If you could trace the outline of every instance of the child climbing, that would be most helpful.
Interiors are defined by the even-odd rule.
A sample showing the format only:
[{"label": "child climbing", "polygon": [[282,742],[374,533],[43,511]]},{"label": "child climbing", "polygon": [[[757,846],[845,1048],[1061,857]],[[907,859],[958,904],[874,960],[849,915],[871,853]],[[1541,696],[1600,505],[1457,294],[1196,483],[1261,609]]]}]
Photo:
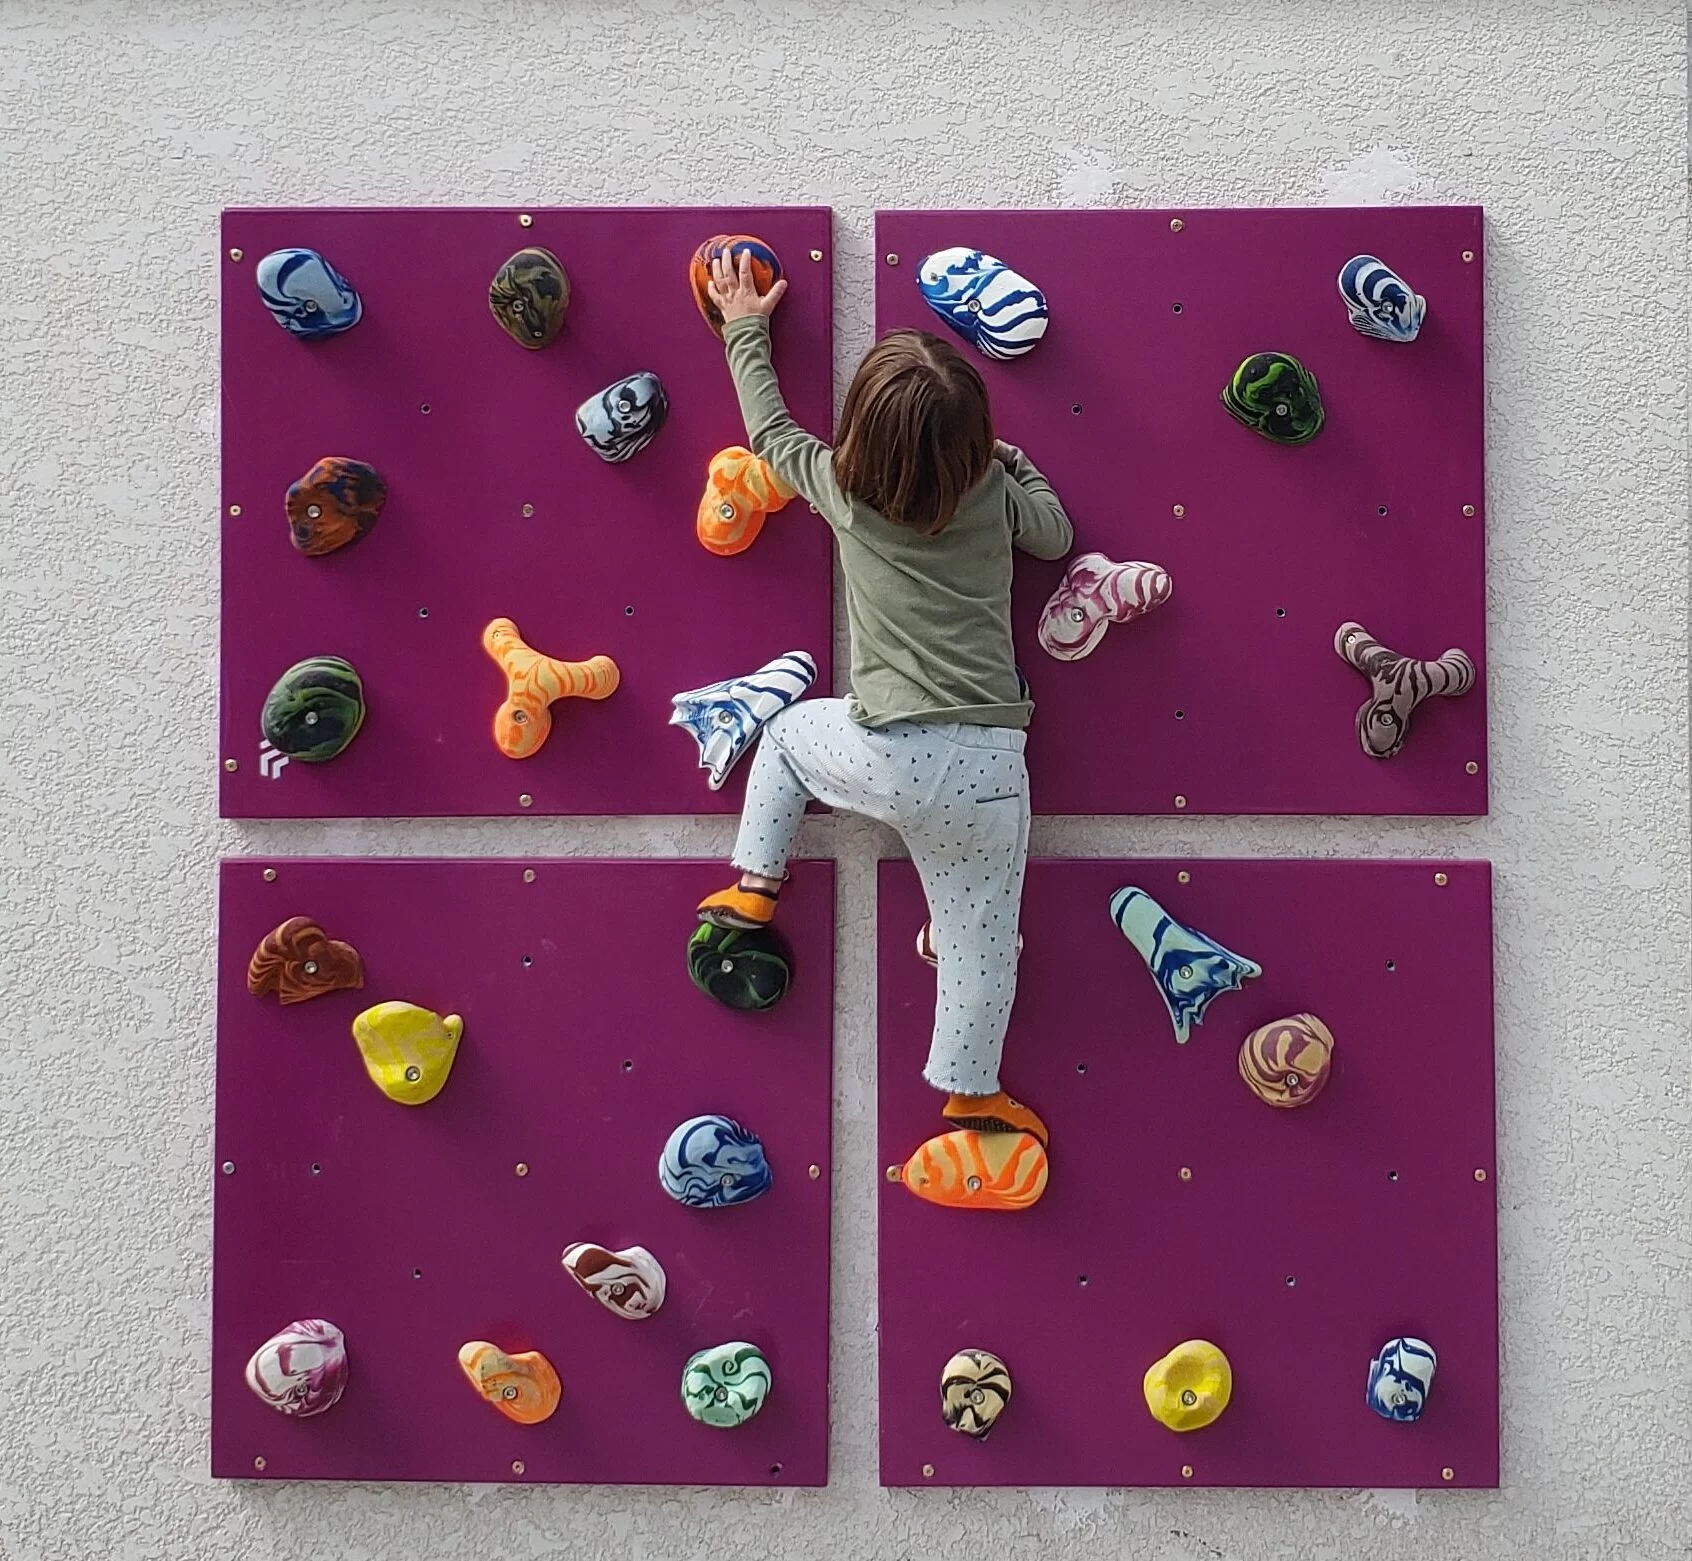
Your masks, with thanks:
[{"label": "child climbing", "polygon": [[924,1078],[949,1096],[942,1114],[957,1127],[1048,1135],[1040,1117],[1001,1088],[999,1062],[1016,986],[1019,912],[1031,816],[1023,744],[1032,709],[1014,661],[1010,617],[1013,547],[1043,559],[1060,559],[1072,545],[1072,527],[1054,491],[1020,450],[994,439],[986,389],[976,369],[949,343],[912,330],[889,333],[868,352],[849,387],[834,450],[798,426],[785,405],[772,363],[769,318],[787,288],[782,279],[760,296],[746,255],[736,264],[725,251],[714,259],[709,294],[725,320],[724,340],[752,451],[820,512],[835,533],[845,582],[851,645],[851,697],[800,701],[770,720],[754,758],[733,862],[741,879],[699,905],[701,919],[729,927],[763,927],[773,919],[794,836],[809,800],[876,819],[899,832],[925,885],[938,970],[935,1026]]}]

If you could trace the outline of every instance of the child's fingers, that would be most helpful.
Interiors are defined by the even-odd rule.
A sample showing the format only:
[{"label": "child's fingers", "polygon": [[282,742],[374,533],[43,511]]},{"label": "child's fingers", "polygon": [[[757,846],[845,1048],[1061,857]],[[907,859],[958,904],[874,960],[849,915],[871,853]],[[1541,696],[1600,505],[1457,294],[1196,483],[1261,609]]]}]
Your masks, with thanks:
[{"label": "child's fingers", "polygon": [[752,257],[749,249],[743,249],[738,255],[738,274],[740,285],[744,288],[756,293],[756,288],[752,273]]},{"label": "child's fingers", "polygon": [[731,287],[733,279],[730,256],[726,250],[720,250],[712,257],[712,281],[718,287],[726,290]]},{"label": "child's fingers", "polygon": [[775,281],[767,294],[763,297],[764,312],[768,312],[773,309],[785,293],[788,285],[786,277]]}]

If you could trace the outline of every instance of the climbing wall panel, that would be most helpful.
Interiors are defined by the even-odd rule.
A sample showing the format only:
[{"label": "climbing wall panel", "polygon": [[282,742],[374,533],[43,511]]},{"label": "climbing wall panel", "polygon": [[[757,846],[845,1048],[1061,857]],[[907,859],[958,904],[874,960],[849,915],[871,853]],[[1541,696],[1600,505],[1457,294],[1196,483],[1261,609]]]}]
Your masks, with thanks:
[{"label": "climbing wall panel", "polygon": [[[1112,627],[1087,659],[1060,663],[1038,647],[1035,626],[1065,567],[1018,557],[1015,599],[1017,653],[1038,706],[1029,749],[1036,811],[1051,814],[1483,814],[1487,810],[1482,299],[1484,250],[1479,207],[1355,209],[882,213],[877,217],[877,331],[909,326],[948,334],[916,285],[922,257],[959,244],[991,253],[1045,290],[1051,315],[1047,334],[1026,356],[1002,363],[975,356],[989,386],[999,435],[1022,446],[1053,483],[1076,523],[1076,551],[1159,564],[1173,577],[1173,598],[1140,620]],[[1353,724],[1370,684],[1334,653],[1335,631],[1351,620],[1403,655],[1434,659],[1453,646],[1471,656],[1482,678],[1466,697],[1423,703],[1402,753],[1386,761],[1365,756]],[[1245,357],[1268,350],[1294,355],[1318,378],[1327,423],[1310,444],[1277,446],[1230,418],[1219,395]],[[1426,322],[1411,344],[1368,339],[1353,330],[1335,282],[1347,259],[1378,255],[1428,300]]]},{"label": "climbing wall panel", "polygon": [[[823,435],[831,426],[831,226],[827,209],[230,210],[223,221],[221,813],[243,817],[706,813],[737,810],[744,777],[709,792],[690,738],[666,727],[672,694],[752,671],[784,651],[807,650],[822,666],[815,693],[828,693],[831,634],[831,541],[801,500],[772,516],[755,546],[731,559],[705,552],[693,529],[711,455],[746,438],[720,344],[699,317],[686,278],[692,250],[711,234],[753,232],[774,245],[792,283],[773,327],[784,388],[797,419]],[[623,681],[606,701],[564,700],[544,748],[524,760],[506,758],[491,737],[505,679],[480,644],[485,625],[509,617],[535,649],[562,659],[613,658]],[[347,658],[363,679],[369,715],[352,745],[330,763],[277,763],[259,750],[265,694],[290,665],[321,654]],[[367,461],[388,483],[388,504],[368,536],[323,557],[303,557],[290,543],[283,495],[322,456]],[[255,286],[255,264],[267,253],[289,245],[318,249],[362,294],[364,317],[344,335],[297,341],[274,323]],[[489,314],[488,285],[502,262],[523,246],[546,246],[561,260],[572,290],[562,334],[540,351],[524,351]],[[575,409],[613,382],[644,369],[658,374],[669,400],[668,421],[649,446],[621,465],[602,462],[575,432]]]},{"label": "climbing wall panel", "polygon": [[[884,1180],[879,1224],[881,1477],[883,1485],[1489,1487],[1498,1481],[1498,1362],[1490,868],[1484,863],[1192,860],[1034,861],[1024,901],[1019,991],[1005,1051],[1005,1086],[1043,1115],[1051,1133],[1049,1187],[1034,1207],[1013,1213],[953,1209],[918,1200],[893,1174],[922,1141],[943,1130],[939,1096],[920,1079],[934,1008],[934,975],[912,949],[927,910],[910,864],[882,862],[879,886],[879,1131]],[[1144,961],[1111,920],[1110,900],[1126,884],[1142,887],[1172,916],[1262,966],[1262,976],[1218,996],[1182,1046]],[[1301,1011],[1317,1014],[1334,1036],[1331,1072],[1321,1094],[1299,1109],[1272,1109],[1248,1089],[1237,1069],[1242,1040],[1256,1027]],[[1153,1419],[1141,1391],[1144,1371],[1177,1344],[1197,1338],[1219,1345],[1233,1367],[1233,1401],[1211,1425],[1179,1433]],[[989,1438],[977,1443],[942,1423],[938,1387],[943,1363],[962,1348],[992,1350],[1010,1369],[1014,1394]],[[1390,1423],[1364,1403],[1370,1358],[1388,1340],[1403,1335],[1432,1343],[1439,1363],[1421,1420]]]},{"label": "climbing wall panel", "polygon": [[[234,1478],[806,1485],[826,1483],[833,870],[826,862],[796,862],[782,911],[796,959],[789,994],[765,1013],[731,1012],[692,988],[683,956],[697,900],[719,883],[721,867],[693,862],[285,860],[224,862],[221,875],[212,1376],[212,1474]],[[362,1008],[394,999],[463,1017],[463,1039],[441,1094],[414,1108],[387,1098],[368,1078],[349,1025]],[[728,1115],[762,1140],[774,1180],[768,1192],[741,1206],[696,1210],[673,1201],[658,1184],[659,1154],[677,1123],[704,1112]],[[345,1331],[351,1374],[344,1397],[321,1416],[288,1419],[248,1391],[242,1368],[260,1343],[295,1319],[322,1317]],[[287,1006],[246,991],[247,960],[262,937],[297,913],[359,950],[366,984]],[[774,1386],[762,1413],[734,1430],[694,1423],[678,1398],[684,1361],[696,1350],[743,1339],[767,1355]],[[541,1425],[515,1425],[475,1395],[456,1360],[470,1340],[544,1353],[563,1379],[562,1405]],[[653,1318],[624,1320],[581,1291],[560,1265],[562,1249],[579,1240],[646,1247],[667,1270],[668,1296]]]}]

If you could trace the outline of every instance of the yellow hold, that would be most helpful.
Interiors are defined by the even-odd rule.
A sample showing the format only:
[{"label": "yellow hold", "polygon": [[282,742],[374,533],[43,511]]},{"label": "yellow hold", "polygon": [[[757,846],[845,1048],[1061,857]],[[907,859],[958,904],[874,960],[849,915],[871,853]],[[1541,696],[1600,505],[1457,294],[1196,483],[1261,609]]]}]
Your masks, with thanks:
[{"label": "yellow hold", "polygon": [[1213,1422],[1225,1410],[1231,1397],[1232,1381],[1230,1364],[1218,1346],[1203,1340],[1190,1340],[1179,1345],[1147,1370],[1143,1384],[1146,1401],[1153,1416],[1170,1429],[1181,1432],[1196,1430]]},{"label": "yellow hold", "polygon": [[463,1021],[456,1013],[443,1017],[430,1010],[405,1002],[393,1001],[376,1004],[357,1015],[351,1028],[370,1078],[386,1097],[405,1105],[421,1105],[435,1098],[447,1082],[463,1030]]}]

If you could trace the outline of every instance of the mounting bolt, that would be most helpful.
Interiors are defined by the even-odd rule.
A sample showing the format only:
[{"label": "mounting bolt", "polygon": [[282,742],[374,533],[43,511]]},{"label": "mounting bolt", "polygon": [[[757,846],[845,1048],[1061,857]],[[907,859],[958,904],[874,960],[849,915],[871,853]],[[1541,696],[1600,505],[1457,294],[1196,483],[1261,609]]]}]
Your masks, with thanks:
[{"label": "mounting bolt", "polygon": [[1475,252],[1471,250],[1464,250],[1462,253],[1462,259],[1464,263],[1472,263],[1475,258]]},{"label": "mounting bolt", "polygon": [[533,801],[532,795],[525,793],[519,796],[518,801],[520,806],[524,808],[532,807]]},{"label": "mounting bolt", "polygon": [[821,262],[824,257],[823,251],[819,249],[812,249],[809,253],[809,257],[812,262]]},{"label": "mounting bolt", "polygon": [[1183,795],[1177,794],[1174,799],[1174,806],[1178,809],[1185,809],[1187,805],[1187,798]]},{"label": "mounting bolt", "polygon": [[533,227],[533,216],[528,213],[521,213],[518,217],[519,225],[525,228]]},{"label": "mounting bolt", "polygon": [[1175,518],[1183,518],[1186,512],[1184,505],[1178,503],[1172,506],[1172,513]]},{"label": "mounting bolt", "polygon": [[529,1167],[527,1163],[523,1162],[518,1162],[514,1167],[514,1174],[520,1178],[525,1177],[529,1174]]},{"label": "mounting bolt", "polygon": [[886,1168],[885,1173],[885,1179],[889,1182],[895,1183],[901,1180],[901,1167],[897,1165],[891,1165]]},{"label": "mounting bolt", "polygon": [[231,247],[228,252],[228,258],[233,262],[240,262],[243,258],[243,250],[237,247]]},{"label": "mounting bolt", "polygon": [[922,1467],[922,1474],[925,1479],[933,1477],[935,1472],[933,1464],[924,1464]]},{"label": "mounting bolt", "polygon": [[223,766],[226,771],[233,772],[238,771],[238,759],[231,757],[223,760]]},{"label": "mounting bolt", "polygon": [[821,1172],[820,1166],[816,1164],[810,1164],[808,1167],[808,1174],[811,1179],[815,1180],[820,1178]]},{"label": "mounting bolt", "polygon": [[1475,506],[1471,504],[1465,504],[1462,508],[1462,512],[1465,517],[1473,517],[1476,512]]},{"label": "mounting bolt", "polygon": [[1436,872],[1434,876],[1434,883],[1438,886],[1446,886],[1448,883],[1448,875],[1443,872]]},{"label": "mounting bolt", "polygon": [[275,869],[267,867],[263,871],[262,876],[265,882],[271,882],[276,880],[277,874]]},{"label": "mounting bolt", "polygon": [[1190,1465],[1183,1465],[1181,1469],[1182,1478],[1191,1479],[1194,1474],[1194,1468]]},{"label": "mounting bolt", "polygon": [[523,881],[526,883],[531,883],[535,881],[536,875],[534,869],[525,869],[523,873]]},{"label": "mounting bolt", "polygon": [[1177,872],[1177,881],[1181,884],[1188,884],[1191,880],[1191,873],[1185,869]]},{"label": "mounting bolt", "polygon": [[525,1463],[521,1460],[514,1460],[511,1465],[511,1470],[514,1475],[520,1476],[525,1473]]},{"label": "mounting bolt", "polygon": [[1486,1182],[1488,1178],[1488,1174],[1486,1170],[1482,1168],[1477,1168],[1474,1173],[1474,1180],[1478,1183],[1482,1183]]},{"label": "mounting bolt", "polygon": [[1442,1479],[1449,1482],[1455,1478],[1455,1471],[1450,1467],[1446,1467],[1441,1470]]},{"label": "mounting bolt", "polygon": [[897,266],[899,263],[899,257],[897,253],[890,253],[885,256],[885,263],[889,266]]},{"label": "mounting bolt", "polygon": [[253,1464],[255,1470],[261,1472],[265,1470],[267,1466],[267,1461],[265,1457],[261,1455],[254,1457]]},{"label": "mounting bolt", "polygon": [[1466,773],[1473,775],[1478,773],[1479,766],[1477,762],[1473,761],[1468,761],[1465,766]]},{"label": "mounting bolt", "polygon": [[1178,218],[1172,218],[1169,225],[1171,232],[1178,233],[1182,231],[1184,227],[1183,219]]},{"label": "mounting bolt", "polygon": [[1179,1179],[1185,1182],[1191,1181],[1193,1177],[1193,1173],[1190,1167],[1182,1166],[1179,1171]]},{"label": "mounting bolt", "polygon": [[242,507],[238,504],[230,504],[227,511],[229,516],[234,517],[239,517],[242,513]]},{"label": "mounting bolt", "polygon": [[234,1175],[236,1168],[235,1162],[231,1160],[222,1161],[221,1169],[223,1175]]}]

